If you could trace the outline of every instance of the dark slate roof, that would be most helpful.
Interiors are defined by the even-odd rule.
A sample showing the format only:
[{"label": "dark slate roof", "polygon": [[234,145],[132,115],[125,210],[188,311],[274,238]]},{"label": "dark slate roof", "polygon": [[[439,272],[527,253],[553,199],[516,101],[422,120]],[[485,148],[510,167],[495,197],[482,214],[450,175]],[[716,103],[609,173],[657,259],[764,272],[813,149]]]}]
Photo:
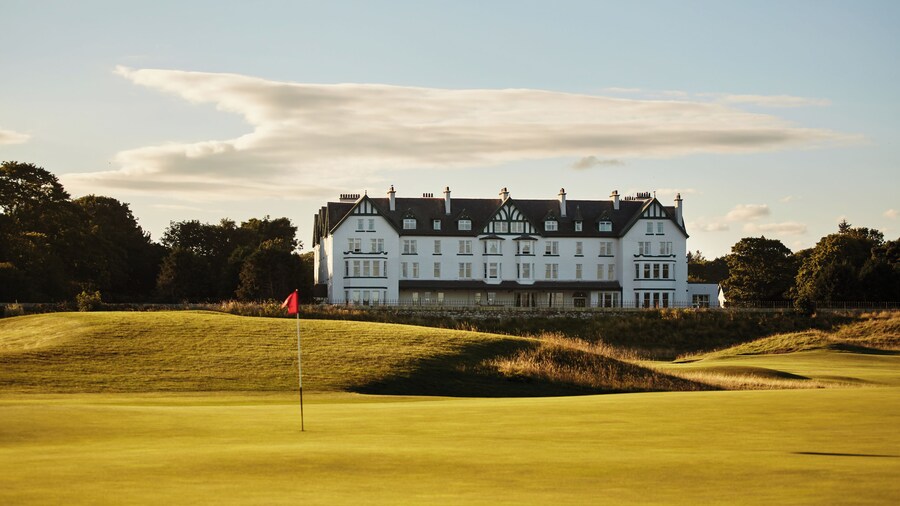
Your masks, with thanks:
[{"label": "dark slate roof", "polygon": [[[559,201],[555,199],[517,199],[511,198],[507,201],[516,206],[529,220],[536,229],[536,235],[547,237],[620,237],[639,219],[643,209],[656,199],[640,199],[620,200],[619,210],[614,210],[612,200],[567,200],[565,217],[560,216]],[[451,202],[451,215],[444,214],[444,197],[395,198],[395,211],[389,211],[389,199],[365,197],[361,199],[368,199],[382,216],[402,235],[437,236],[479,236],[486,225],[505,202],[499,198],[478,199],[462,198],[453,198]],[[330,202],[323,206],[315,217],[313,244],[317,244],[320,238],[329,234],[344,220],[358,202]],[[469,218],[472,223],[471,231],[458,231],[457,222],[460,217]],[[413,216],[418,221],[416,230],[403,230],[403,218]],[[558,223],[558,231],[544,231],[545,217],[554,217]],[[600,232],[597,227],[598,221],[612,221],[612,232]],[[687,235],[683,227],[675,223],[676,212],[673,206],[663,206],[672,221]],[[584,222],[582,232],[576,232],[574,223],[577,219]],[[434,230],[431,222],[435,219],[441,220],[441,230]]]}]

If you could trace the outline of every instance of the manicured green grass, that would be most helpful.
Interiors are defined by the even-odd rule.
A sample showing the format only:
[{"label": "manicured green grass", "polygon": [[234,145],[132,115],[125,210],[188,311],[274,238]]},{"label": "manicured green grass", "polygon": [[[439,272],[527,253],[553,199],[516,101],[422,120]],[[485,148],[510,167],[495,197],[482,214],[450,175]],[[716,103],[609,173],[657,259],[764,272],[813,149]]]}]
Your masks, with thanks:
[{"label": "manicured green grass", "polygon": [[896,504],[900,497],[900,388],[770,391],[656,393],[521,399],[408,400],[343,394],[320,394],[307,397],[305,434],[300,432],[296,398],[283,394],[184,394],[177,396],[127,394],[11,395],[0,396],[0,504],[11,504],[535,504]]},{"label": "manicured green grass", "polygon": [[[219,313],[187,312],[155,312],[61,313],[0,319],[0,391],[43,392],[288,391],[297,389],[296,321],[291,319],[243,317]],[[305,391],[347,391],[415,395],[492,396],[530,396],[582,394],[610,391],[669,390],[675,385],[691,387],[687,380],[666,381],[660,374],[612,359],[604,359],[606,374],[594,381],[574,381],[572,376],[563,377],[502,371],[494,361],[541,346],[539,340],[485,333],[357,321],[300,320]],[[629,377],[641,377],[643,382],[628,386],[618,379],[627,368]],[[566,360],[584,358],[591,350],[571,349]],[[594,355],[578,363],[597,362]]]}]

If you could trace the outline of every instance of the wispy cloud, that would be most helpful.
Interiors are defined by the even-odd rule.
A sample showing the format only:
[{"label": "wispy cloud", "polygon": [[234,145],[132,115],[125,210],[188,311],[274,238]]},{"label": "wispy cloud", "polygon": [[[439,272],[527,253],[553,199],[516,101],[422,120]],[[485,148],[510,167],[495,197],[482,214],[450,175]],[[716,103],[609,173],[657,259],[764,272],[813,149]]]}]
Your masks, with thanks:
[{"label": "wispy cloud", "polygon": [[22,144],[26,142],[30,139],[30,135],[17,132],[10,130],[0,129],[0,145]]},{"label": "wispy cloud", "polygon": [[830,105],[830,101],[822,99],[784,95],[776,95],[772,96],[762,95],[714,95],[714,99],[721,103],[728,104],[746,104],[767,107],[778,108],[795,107],[826,106]]},{"label": "wispy cloud", "polygon": [[700,101],[641,100],[524,89],[484,90],[456,90],[368,84],[314,84],[279,82],[241,75],[118,67],[115,73],[136,84],[178,96],[192,103],[214,104],[219,110],[241,115],[251,127],[246,135],[231,139],[147,146],[120,152],[115,157],[116,170],[68,176],[66,184],[146,192],[166,191],[198,198],[323,195],[373,180],[385,170],[490,166],[517,160],[575,157],[589,165],[593,156],[598,162],[631,158],[667,158],[699,153],[745,153],[824,146],[853,141],[855,137],[826,130],[797,127],[776,116],[745,112],[723,104]]},{"label": "wispy cloud", "polygon": [[788,195],[778,200],[783,203],[789,203],[800,199],[801,198],[793,195]]},{"label": "wispy cloud", "polygon": [[884,218],[885,217],[891,219],[896,219],[899,215],[900,217],[900,211],[892,208],[887,210],[883,213]]},{"label": "wispy cloud", "polygon": [[770,214],[770,210],[767,204],[748,204],[744,205],[738,205],[726,214],[725,218],[729,221],[750,221],[757,220]]},{"label": "wispy cloud", "polygon": [[710,221],[699,220],[688,222],[687,226],[688,230],[697,230],[705,232],[721,232],[730,230],[730,227],[728,223],[720,221]]},{"label": "wispy cloud", "polygon": [[743,226],[744,233],[757,234],[797,235],[806,234],[807,229],[807,225],[797,222],[790,221],[788,222],[759,224],[755,223],[748,223]]},{"label": "wispy cloud", "polygon": [[571,167],[578,170],[584,170],[604,166],[621,166],[626,164],[623,161],[615,159],[600,159],[595,156],[588,156],[580,159],[574,163],[573,163]]}]

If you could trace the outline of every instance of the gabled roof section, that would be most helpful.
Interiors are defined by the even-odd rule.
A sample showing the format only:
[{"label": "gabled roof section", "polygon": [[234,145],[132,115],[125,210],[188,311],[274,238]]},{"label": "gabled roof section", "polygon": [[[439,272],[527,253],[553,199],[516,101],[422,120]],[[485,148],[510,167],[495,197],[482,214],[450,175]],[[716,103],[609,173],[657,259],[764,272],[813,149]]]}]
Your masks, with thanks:
[{"label": "gabled roof section", "polygon": [[669,207],[662,205],[654,196],[651,199],[644,201],[639,212],[635,214],[623,228],[620,235],[625,235],[639,220],[644,218],[651,219],[669,219],[687,238],[688,235],[683,225],[679,224],[676,218],[674,207]]},{"label": "gabled roof section", "polygon": [[[481,229],[484,234],[494,234],[498,233],[509,234],[536,233],[536,228],[529,216],[521,211],[512,198],[506,198],[494,212],[492,216],[486,221]],[[513,231],[512,223],[521,223],[521,230]],[[499,225],[505,223],[505,226]]]},{"label": "gabled roof section", "polygon": [[[329,202],[327,208],[328,233],[331,233],[339,227],[343,222],[352,217],[373,216],[377,216],[386,217],[377,204],[365,194],[354,203],[340,202]],[[397,224],[391,223],[394,228],[397,228]]]}]

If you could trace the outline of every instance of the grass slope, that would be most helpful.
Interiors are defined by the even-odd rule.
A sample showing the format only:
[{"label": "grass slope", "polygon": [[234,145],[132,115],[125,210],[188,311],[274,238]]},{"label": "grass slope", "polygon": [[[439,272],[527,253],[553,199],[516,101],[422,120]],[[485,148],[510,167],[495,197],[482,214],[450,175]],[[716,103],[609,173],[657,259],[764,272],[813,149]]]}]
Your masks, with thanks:
[{"label": "grass slope", "polygon": [[[0,320],[0,391],[46,392],[275,391],[295,391],[297,382],[295,321],[289,319],[244,317],[208,312],[163,312],[141,313],[114,312],[110,313],[61,313],[18,317]],[[630,387],[602,382],[581,383],[569,377],[549,377],[538,374],[510,373],[490,364],[501,358],[541,347],[538,340],[474,332],[355,321],[301,320],[303,354],[304,388],[310,391],[348,391],[419,395],[506,396],[565,395],[613,391],[674,389],[672,382],[660,381],[662,374],[644,370],[641,385]],[[609,368],[635,368],[631,365],[610,359]],[[586,355],[591,351],[573,350],[569,355]],[[675,380],[676,385],[690,386],[690,382]]]},{"label": "grass slope", "polygon": [[900,388],[814,390],[660,393],[520,399],[471,399],[406,402],[340,394],[311,395],[306,408],[306,433],[299,433],[296,398],[282,394],[227,395],[208,393],[166,397],[130,394],[0,395],[0,504],[518,504],[897,504],[900,498]]},{"label": "grass slope", "polygon": [[727,388],[818,388],[837,385],[844,386],[866,384],[900,386],[900,314],[881,314],[841,326],[831,332],[815,331],[779,334],[708,353],[686,356],[673,363],[653,363],[655,370]]}]

